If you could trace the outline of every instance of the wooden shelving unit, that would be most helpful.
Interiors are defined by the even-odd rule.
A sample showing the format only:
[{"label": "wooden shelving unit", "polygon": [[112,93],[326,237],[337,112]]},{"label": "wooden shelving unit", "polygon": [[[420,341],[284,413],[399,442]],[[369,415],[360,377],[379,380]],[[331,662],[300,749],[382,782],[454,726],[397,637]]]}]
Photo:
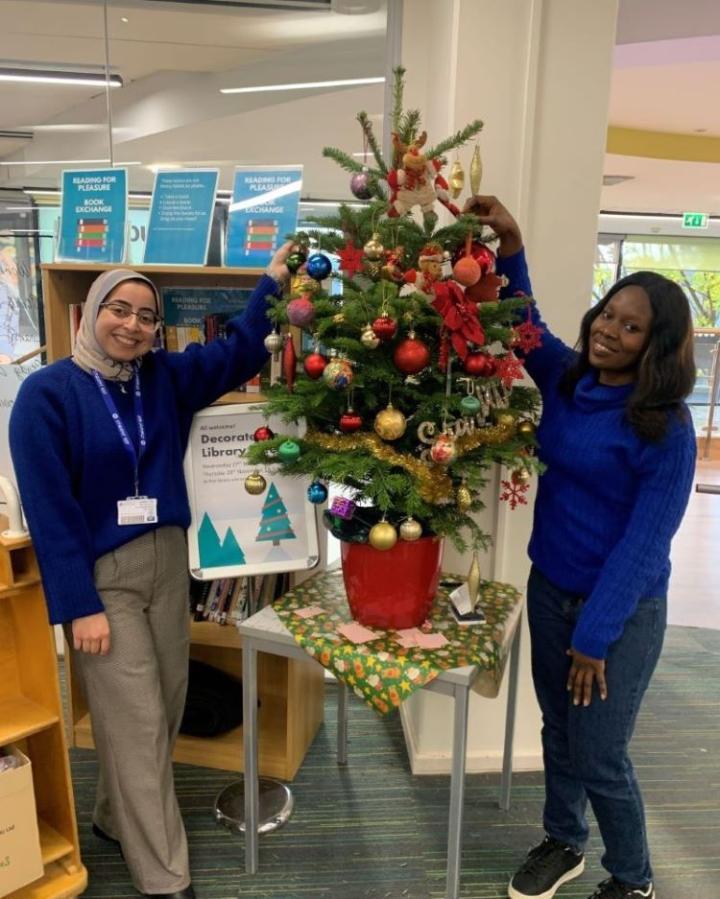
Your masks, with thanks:
[{"label": "wooden shelving unit", "polygon": [[[259,774],[292,781],[323,719],[324,680],[322,669],[311,660],[301,662],[273,656],[260,656],[258,673],[259,721]],[[70,354],[70,332],[68,306],[83,300],[94,278],[104,270],[121,266],[55,263],[43,265],[43,289],[48,361],[54,361]],[[241,270],[210,267],[194,268],[142,265],[132,267],[153,281],[157,287],[252,287],[261,274],[261,270]],[[192,623],[191,657],[213,665],[240,679],[242,663],[242,641],[234,627],[205,622]],[[242,771],[242,727],[220,737],[207,740],[180,735],[174,757],[176,761],[235,771]],[[68,664],[74,745],[85,748],[93,748],[89,714],[78,683]],[[223,402],[257,402],[262,398],[255,394],[227,394]]]},{"label": "wooden shelving unit", "polygon": [[[78,837],[63,721],[53,633],[49,626],[37,565],[29,538],[9,539],[0,535],[0,745],[15,744],[31,759],[44,873],[43,877],[9,895],[6,899],[68,899],[83,892],[87,884],[87,873],[80,859]],[[8,525],[0,516],[0,531]]]}]

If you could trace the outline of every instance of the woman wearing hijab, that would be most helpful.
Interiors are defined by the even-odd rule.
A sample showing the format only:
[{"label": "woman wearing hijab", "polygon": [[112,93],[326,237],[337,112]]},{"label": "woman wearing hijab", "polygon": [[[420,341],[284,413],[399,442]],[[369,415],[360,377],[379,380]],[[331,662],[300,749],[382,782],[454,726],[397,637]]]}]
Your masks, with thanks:
[{"label": "woman wearing hijab", "polygon": [[186,836],[174,790],[171,757],[183,712],[187,682],[189,641],[188,570],[185,531],[191,520],[182,464],[194,413],[256,374],[268,358],[263,342],[270,329],[265,296],[276,294],[289,273],[285,265],[291,243],[277,252],[253,293],[245,312],[227,322],[227,337],[175,353],[153,348],[160,323],[158,291],[147,277],[125,269],[101,273],[89,290],[73,354],[34,373],[22,385],[10,419],[10,445],[21,497],[38,559],[51,622],[64,626],[91,713],[100,769],[92,828],[97,836],[118,842],[136,889],[145,896],[193,899]]}]

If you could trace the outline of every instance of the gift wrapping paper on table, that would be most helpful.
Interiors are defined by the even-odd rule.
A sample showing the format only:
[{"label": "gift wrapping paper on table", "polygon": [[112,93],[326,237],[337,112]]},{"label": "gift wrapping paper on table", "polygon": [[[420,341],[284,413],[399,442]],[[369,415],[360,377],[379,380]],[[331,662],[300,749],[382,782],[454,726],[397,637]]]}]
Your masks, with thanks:
[{"label": "gift wrapping paper on table", "polygon": [[317,575],[287,593],[273,604],[273,608],[299,645],[336,676],[346,682],[363,701],[379,712],[385,714],[435,678],[441,670],[476,665],[481,669],[472,688],[482,696],[494,698],[499,690],[513,632],[522,609],[522,596],[510,584],[482,581],[480,605],[487,618],[484,622],[467,626],[459,626],[451,614],[449,592],[455,587],[439,587],[423,633],[441,634],[448,642],[433,650],[411,645],[412,634],[406,635],[405,646],[400,643],[402,632],[369,628],[375,638],[363,643],[356,643],[340,634],[338,628],[354,624],[347,604],[341,569],[334,569]]}]

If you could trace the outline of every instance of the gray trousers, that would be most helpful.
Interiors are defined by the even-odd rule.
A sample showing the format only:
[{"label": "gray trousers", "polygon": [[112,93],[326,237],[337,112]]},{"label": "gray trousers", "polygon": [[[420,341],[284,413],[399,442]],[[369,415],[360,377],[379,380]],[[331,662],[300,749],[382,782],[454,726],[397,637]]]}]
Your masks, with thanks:
[{"label": "gray trousers", "polygon": [[91,714],[93,734],[100,764],[94,820],[102,830],[119,840],[134,885],[142,893],[168,893],[183,890],[190,882],[187,840],[174,789],[171,755],[182,718],[187,687],[189,640],[188,568],[185,534],[179,527],[164,527],[149,533],[100,558],[95,565],[95,581],[109,620],[111,647],[106,657],[73,651],[73,666],[79,674]]}]

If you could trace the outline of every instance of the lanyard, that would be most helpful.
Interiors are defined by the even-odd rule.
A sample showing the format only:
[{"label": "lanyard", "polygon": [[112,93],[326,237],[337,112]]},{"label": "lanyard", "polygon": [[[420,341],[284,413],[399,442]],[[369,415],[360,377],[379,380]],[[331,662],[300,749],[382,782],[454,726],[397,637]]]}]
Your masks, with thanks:
[{"label": "lanyard", "polygon": [[99,389],[105,404],[115,424],[123,444],[132,461],[134,473],[134,486],[135,496],[139,496],[139,464],[147,446],[143,414],[139,368],[136,365],[133,380],[133,391],[134,413],[136,418],[139,441],[139,450],[136,449],[123,423],[114,401],[105,382],[96,370],[91,371]]}]

